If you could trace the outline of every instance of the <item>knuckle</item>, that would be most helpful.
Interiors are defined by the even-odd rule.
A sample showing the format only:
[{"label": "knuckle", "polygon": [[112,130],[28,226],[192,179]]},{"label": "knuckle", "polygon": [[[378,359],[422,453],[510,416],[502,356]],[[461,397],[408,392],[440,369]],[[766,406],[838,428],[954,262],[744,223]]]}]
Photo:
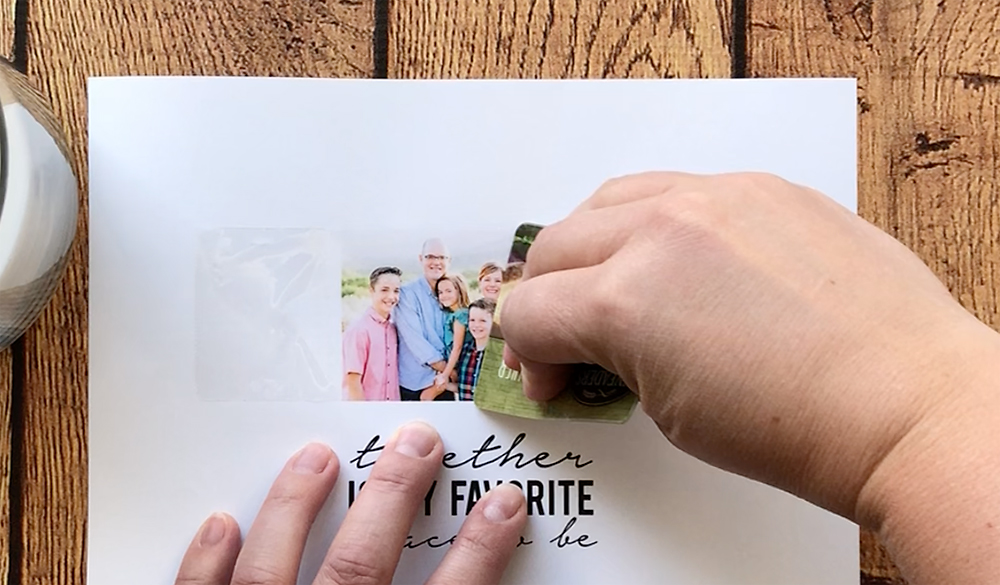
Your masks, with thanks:
[{"label": "knuckle", "polygon": [[546,248],[552,245],[553,241],[558,241],[563,222],[558,222],[553,224],[546,226],[537,233],[528,250],[525,260],[529,268],[534,267],[545,254]]},{"label": "knuckle", "polygon": [[416,490],[416,479],[411,471],[396,465],[384,465],[374,468],[365,486],[365,490],[370,490],[374,493],[385,495],[393,495],[410,494]]},{"label": "knuckle", "polygon": [[603,206],[613,204],[616,198],[634,182],[635,177],[631,175],[623,175],[608,179],[603,182],[590,198],[590,203],[599,206]]},{"label": "knuckle", "polygon": [[267,504],[271,506],[283,509],[296,508],[305,505],[307,498],[307,494],[293,486],[287,484],[283,482],[279,482],[272,487],[267,497]]},{"label": "knuckle", "polygon": [[339,585],[377,585],[388,583],[391,578],[391,572],[372,560],[371,556],[363,548],[356,545],[349,545],[332,552],[321,566],[317,581],[333,583]]},{"label": "knuckle", "polygon": [[734,174],[733,177],[741,186],[755,190],[769,191],[788,184],[786,180],[774,174],[765,172],[753,171],[755,172],[743,172]]},{"label": "knuckle", "polygon": [[488,533],[482,530],[473,530],[465,533],[460,533],[452,546],[461,557],[475,559],[477,565],[493,566],[502,560],[502,551],[498,549],[497,544],[490,538]]},{"label": "knuckle", "polygon": [[625,285],[625,279],[611,276],[601,279],[594,283],[583,309],[595,321],[591,333],[592,339],[584,340],[584,351],[592,361],[596,361],[598,352],[608,351],[600,349],[605,347],[609,339],[624,339],[623,332],[629,325],[630,308],[635,295]]},{"label": "knuckle", "polygon": [[615,191],[624,185],[626,185],[633,179],[633,175],[621,175],[612,177],[604,181],[599,188],[597,192],[600,193],[610,191]]},{"label": "knuckle", "polygon": [[726,226],[728,217],[727,202],[712,193],[701,190],[695,190],[670,195],[661,199],[655,213],[650,214],[646,220],[654,224],[654,228],[661,232],[664,226],[670,226],[672,234],[687,236],[698,233],[716,232]]},{"label": "knuckle", "polygon": [[593,284],[592,294],[588,297],[590,301],[587,310],[590,314],[597,316],[605,321],[614,321],[617,314],[620,309],[621,299],[622,301],[620,279],[616,278],[603,278]]},{"label": "knuckle", "polygon": [[287,581],[287,576],[280,573],[277,569],[266,564],[259,564],[259,563],[238,568],[232,579],[232,585],[284,585]]}]

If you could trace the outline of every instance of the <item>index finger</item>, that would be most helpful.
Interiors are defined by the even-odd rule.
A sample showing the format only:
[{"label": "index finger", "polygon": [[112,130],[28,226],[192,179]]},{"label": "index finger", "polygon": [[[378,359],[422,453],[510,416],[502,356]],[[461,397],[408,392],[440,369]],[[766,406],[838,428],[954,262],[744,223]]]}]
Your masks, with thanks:
[{"label": "index finger", "polygon": [[366,585],[387,584],[391,582],[409,531],[435,476],[440,469],[444,451],[442,441],[434,429],[423,423],[411,423],[402,427],[387,443],[357,498],[350,508],[345,519],[332,544],[313,585]]},{"label": "index finger", "polygon": [[556,271],[583,268],[600,264],[606,261],[626,244],[643,220],[655,213],[655,200],[648,198],[631,201],[610,207],[576,212],[564,219],[540,230],[527,253],[525,272],[534,278]]}]

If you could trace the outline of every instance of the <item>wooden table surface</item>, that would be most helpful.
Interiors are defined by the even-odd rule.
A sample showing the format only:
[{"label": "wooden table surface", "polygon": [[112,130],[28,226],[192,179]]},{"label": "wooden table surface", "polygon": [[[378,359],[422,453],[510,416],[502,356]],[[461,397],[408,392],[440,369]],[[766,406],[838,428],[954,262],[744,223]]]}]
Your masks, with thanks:
[{"label": "wooden table surface", "polygon": [[[1000,326],[1000,178],[998,174],[1000,89],[1000,0],[894,0],[663,0],[0,0],[0,49],[52,101],[72,143],[81,184],[86,186],[86,78],[97,75],[230,75],[403,78],[758,77],[850,76],[858,78],[859,213],[903,242],[928,263],[966,308],[994,327]],[[80,194],[83,213],[67,276],[37,324],[10,350],[0,354],[0,490],[7,495],[0,506],[0,578],[9,585],[85,582],[87,495],[87,203],[85,186]],[[872,537],[862,533],[861,574],[862,583],[900,583],[897,570]]]}]

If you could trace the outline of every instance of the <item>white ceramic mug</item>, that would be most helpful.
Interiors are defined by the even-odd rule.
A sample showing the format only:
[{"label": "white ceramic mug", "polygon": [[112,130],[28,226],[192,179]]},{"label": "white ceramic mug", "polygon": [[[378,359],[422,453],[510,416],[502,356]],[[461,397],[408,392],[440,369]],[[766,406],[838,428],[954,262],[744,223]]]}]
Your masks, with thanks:
[{"label": "white ceramic mug", "polygon": [[50,298],[63,272],[76,227],[78,186],[70,162],[71,158],[63,133],[46,100],[28,84],[26,78],[7,63],[0,59],[0,201],[0,349],[13,343],[37,317]]}]

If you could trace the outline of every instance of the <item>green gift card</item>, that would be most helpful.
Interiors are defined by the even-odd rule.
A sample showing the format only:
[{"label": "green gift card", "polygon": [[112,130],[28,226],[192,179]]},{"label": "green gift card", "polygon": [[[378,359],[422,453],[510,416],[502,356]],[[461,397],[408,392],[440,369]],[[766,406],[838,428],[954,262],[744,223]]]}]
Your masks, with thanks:
[{"label": "green gift card", "polygon": [[522,392],[520,373],[507,367],[502,358],[504,343],[502,336],[502,325],[499,321],[500,308],[506,296],[517,284],[521,277],[528,250],[542,226],[523,223],[516,231],[507,267],[503,270],[503,282],[490,339],[483,355],[481,367],[474,393],[474,402],[480,409],[531,419],[564,419],[612,422],[623,422],[629,418],[637,402],[637,397],[618,376],[596,365],[580,364],[576,366],[570,384],[558,397],[545,403],[540,403],[527,399]]}]

